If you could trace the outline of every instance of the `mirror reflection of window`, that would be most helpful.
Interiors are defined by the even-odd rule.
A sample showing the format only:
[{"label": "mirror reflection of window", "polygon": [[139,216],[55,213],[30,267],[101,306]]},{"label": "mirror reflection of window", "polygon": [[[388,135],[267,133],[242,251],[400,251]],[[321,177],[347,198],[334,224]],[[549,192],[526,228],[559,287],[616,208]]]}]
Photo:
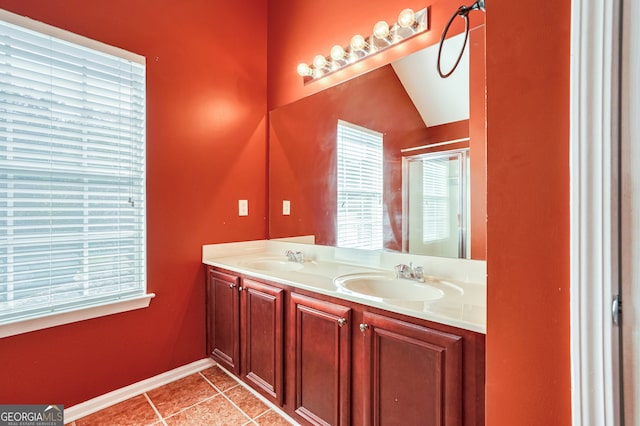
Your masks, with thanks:
[{"label": "mirror reflection of window", "polygon": [[337,129],[337,247],[372,249],[383,249],[383,134],[378,132],[340,120]]},{"label": "mirror reflection of window", "polygon": [[449,186],[450,174],[449,159],[441,157],[423,161],[422,166],[422,206],[423,226],[422,230],[423,242],[426,244],[449,238],[450,233],[450,212],[451,210],[452,192],[456,189]]},{"label": "mirror reflection of window", "polygon": [[469,149],[463,149],[410,156],[403,158],[404,172],[403,185],[405,204],[404,219],[405,223],[404,234],[404,247],[412,253],[457,258],[468,258],[470,252],[469,229],[469,160]]}]

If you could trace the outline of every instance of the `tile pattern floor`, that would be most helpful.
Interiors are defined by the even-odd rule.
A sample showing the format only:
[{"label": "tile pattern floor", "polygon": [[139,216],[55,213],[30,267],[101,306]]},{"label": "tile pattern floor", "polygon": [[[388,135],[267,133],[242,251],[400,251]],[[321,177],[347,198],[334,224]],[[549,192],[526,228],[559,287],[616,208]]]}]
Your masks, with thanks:
[{"label": "tile pattern floor", "polygon": [[215,366],[144,393],[68,424],[72,426],[123,426],[146,425],[170,426],[185,425],[231,425],[290,426],[290,423],[270,408],[223,370]]}]

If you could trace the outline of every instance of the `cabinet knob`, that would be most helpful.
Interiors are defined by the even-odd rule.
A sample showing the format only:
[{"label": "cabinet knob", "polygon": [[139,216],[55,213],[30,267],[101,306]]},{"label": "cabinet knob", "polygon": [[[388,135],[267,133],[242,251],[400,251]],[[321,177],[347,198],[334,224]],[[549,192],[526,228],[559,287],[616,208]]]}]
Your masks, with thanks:
[{"label": "cabinet knob", "polygon": [[231,288],[235,288],[236,286],[236,284],[229,284],[230,289]]},{"label": "cabinet knob", "polygon": [[369,327],[368,324],[361,323],[359,326],[361,332],[364,333],[368,330]]},{"label": "cabinet knob", "polygon": [[339,327],[343,327],[347,322],[348,321],[344,318],[339,318],[337,322],[338,322]]},{"label": "cabinet knob", "polygon": [[239,287],[238,290],[239,291],[241,291],[239,292],[243,291],[243,287]]}]

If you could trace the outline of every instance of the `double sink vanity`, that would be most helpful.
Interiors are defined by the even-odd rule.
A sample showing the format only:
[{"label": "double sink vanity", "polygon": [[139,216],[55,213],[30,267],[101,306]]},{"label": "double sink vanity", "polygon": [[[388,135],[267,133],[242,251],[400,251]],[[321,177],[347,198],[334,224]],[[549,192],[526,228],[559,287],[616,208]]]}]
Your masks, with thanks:
[{"label": "double sink vanity", "polygon": [[211,357],[301,424],[338,425],[357,424],[484,425],[484,366],[486,314],[485,267],[484,261],[440,258],[389,252],[347,249],[279,240],[203,245],[203,260],[206,270],[207,350]]}]

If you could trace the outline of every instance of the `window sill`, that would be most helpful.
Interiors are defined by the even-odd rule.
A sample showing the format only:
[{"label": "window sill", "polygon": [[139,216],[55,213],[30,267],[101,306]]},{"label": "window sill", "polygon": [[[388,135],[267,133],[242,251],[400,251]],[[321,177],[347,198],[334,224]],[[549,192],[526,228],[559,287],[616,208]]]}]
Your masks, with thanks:
[{"label": "window sill", "polygon": [[152,298],[156,296],[153,292],[142,296],[124,300],[117,301],[99,306],[93,306],[65,312],[57,313],[37,318],[31,319],[0,325],[0,338],[2,338],[34,331],[85,320],[148,307]]}]

